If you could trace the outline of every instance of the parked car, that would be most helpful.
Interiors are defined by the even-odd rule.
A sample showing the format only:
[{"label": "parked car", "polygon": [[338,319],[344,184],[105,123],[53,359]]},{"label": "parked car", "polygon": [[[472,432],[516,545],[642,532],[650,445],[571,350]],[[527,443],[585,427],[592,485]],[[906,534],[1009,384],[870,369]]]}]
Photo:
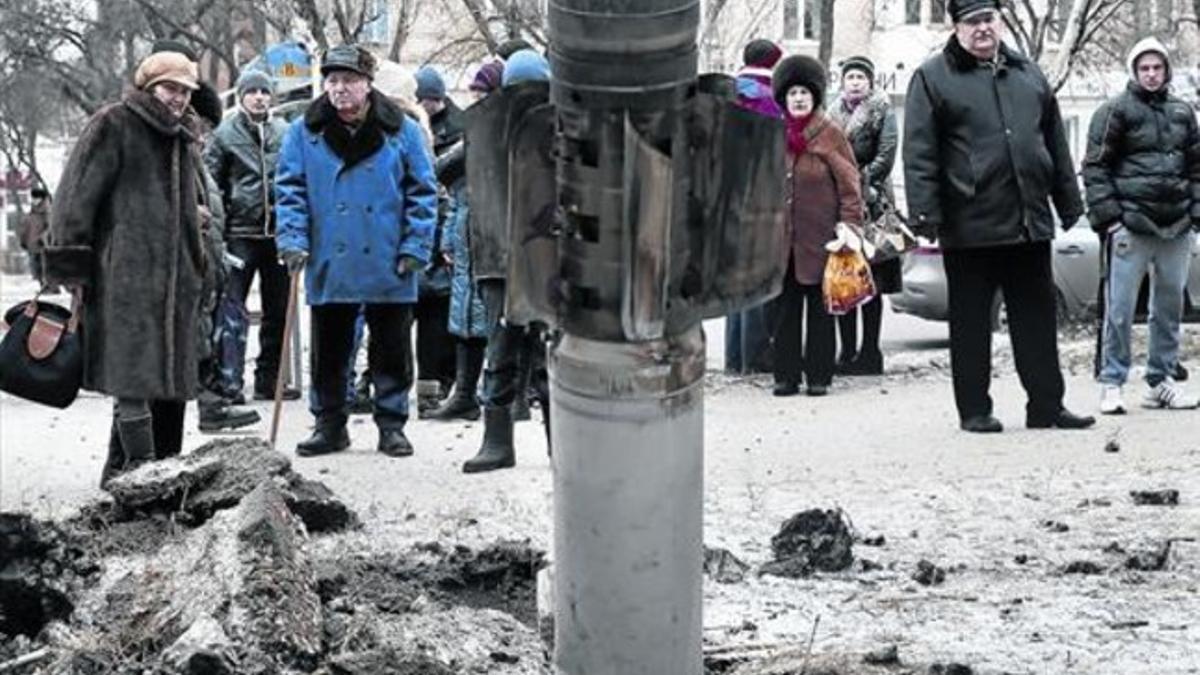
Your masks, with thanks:
[{"label": "parked car", "polygon": [[[1087,224],[1086,219],[1082,219],[1076,226],[1065,232],[1060,229],[1052,245],[1052,261],[1060,321],[1084,320],[1095,317],[1100,274],[1099,255],[1099,239]],[[901,292],[889,297],[894,311],[936,321],[945,321],[948,317],[948,298],[941,250],[935,244],[917,247],[906,254],[903,264],[903,287]],[[1184,322],[1200,323],[1200,237],[1193,247],[1185,300]],[[1143,281],[1139,297],[1137,317],[1140,321],[1145,318],[1149,285],[1148,279]],[[1002,321],[1002,299],[998,293],[993,308],[996,326]]]}]

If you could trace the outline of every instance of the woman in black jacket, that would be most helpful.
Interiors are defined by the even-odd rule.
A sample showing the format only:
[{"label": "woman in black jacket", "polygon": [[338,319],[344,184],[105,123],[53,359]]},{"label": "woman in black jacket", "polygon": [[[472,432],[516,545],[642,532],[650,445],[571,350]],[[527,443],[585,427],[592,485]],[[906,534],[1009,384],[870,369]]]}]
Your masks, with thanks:
[{"label": "woman in black jacket", "polygon": [[[842,62],[842,86],[840,94],[830,107],[829,115],[845,132],[851,144],[862,178],[862,190],[868,221],[874,221],[895,205],[891,180],[898,144],[896,119],[886,95],[874,90],[874,64],[865,56],[854,56]],[[837,365],[838,374],[861,375],[882,374],[883,368],[880,335],[883,308],[882,294],[900,292],[902,283],[900,258],[893,257],[888,259],[877,258],[872,261],[871,270],[878,293],[872,301],[861,307],[863,327],[861,347],[857,341],[858,311],[838,317],[841,350]]]}]

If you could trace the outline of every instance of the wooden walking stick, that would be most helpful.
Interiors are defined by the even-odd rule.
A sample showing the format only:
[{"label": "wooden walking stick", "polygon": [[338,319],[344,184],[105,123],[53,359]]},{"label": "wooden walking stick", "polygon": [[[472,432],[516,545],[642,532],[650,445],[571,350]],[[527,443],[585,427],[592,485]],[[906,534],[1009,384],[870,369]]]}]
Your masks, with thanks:
[{"label": "wooden walking stick", "polygon": [[281,414],[283,393],[285,386],[285,375],[289,360],[291,343],[290,337],[295,325],[297,310],[297,303],[301,270],[297,270],[290,273],[289,292],[284,331],[284,339],[281,347],[280,366],[277,373],[274,396],[274,407],[269,442],[270,448],[274,450],[276,441]]}]

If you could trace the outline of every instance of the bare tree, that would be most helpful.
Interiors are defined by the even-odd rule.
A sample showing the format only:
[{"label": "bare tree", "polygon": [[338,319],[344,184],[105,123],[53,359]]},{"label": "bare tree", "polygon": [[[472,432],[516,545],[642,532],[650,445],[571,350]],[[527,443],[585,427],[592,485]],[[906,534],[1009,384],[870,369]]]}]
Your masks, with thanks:
[{"label": "bare tree", "polygon": [[835,0],[818,0],[819,4],[818,29],[818,58],[820,62],[828,67],[832,65],[831,63],[835,26],[834,10]]},{"label": "bare tree", "polygon": [[[1131,0],[1045,0],[1045,7],[1035,6],[1032,0],[1018,0],[1003,6],[1002,14],[1005,22],[1018,47],[1024,54],[1046,66],[1050,81],[1056,92],[1065,84],[1075,66],[1079,64],[1104,32],[1109,30],[1122,11],[1135,8],[1136,4]],[[1057,44],[1057,53],[1049,64],[1045,63],[1048,59],[1048,46]]]}]

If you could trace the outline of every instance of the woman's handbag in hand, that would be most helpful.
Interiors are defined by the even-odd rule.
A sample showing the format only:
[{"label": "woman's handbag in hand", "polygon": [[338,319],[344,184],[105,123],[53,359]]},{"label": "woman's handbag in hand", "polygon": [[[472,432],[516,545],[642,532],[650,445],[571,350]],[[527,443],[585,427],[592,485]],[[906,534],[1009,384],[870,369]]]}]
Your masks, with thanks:
[{"label": "woman's handbag in hand", "polygon": [[78,329],[81,297],[73,294],[71,310],[35,299],[12,306],[5,314],[4,321],[10,327],[0,342],[0,389],[22,398],[58,408],[67,408],[76,398],[82,383],[84,366],[81,341]]},{"label": "woman's handbag in hand", "polygon": [[873,255],[869,256],[872,263],[879,263],[898,257],[916,245],[916,236],[907,225],[904,219],[891,205],[887,203],[878,218],[864,226],[864,238],[874,246]]}]

